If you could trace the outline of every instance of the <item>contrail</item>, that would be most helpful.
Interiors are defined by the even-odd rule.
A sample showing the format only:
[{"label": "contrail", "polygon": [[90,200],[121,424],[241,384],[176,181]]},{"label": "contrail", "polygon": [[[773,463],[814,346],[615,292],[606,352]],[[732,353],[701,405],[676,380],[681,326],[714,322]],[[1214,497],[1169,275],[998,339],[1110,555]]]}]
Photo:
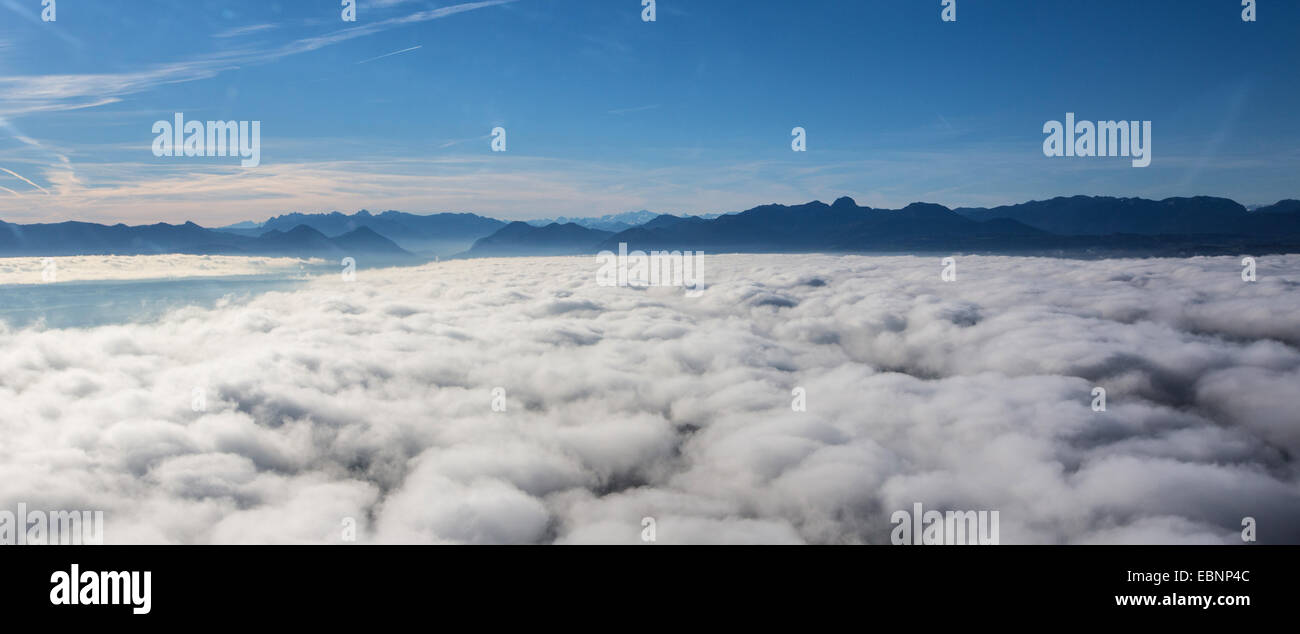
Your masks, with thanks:
[{"label": "contrail", "polygon": [[358,65],[366,63],[387,57],[415,50],[422,48],[422,45],[418,45],[413,47],[392,52],[380,56],[357,62]]},{"label": "contrail", "polygon": [[13,190],[6,187],[0,186],[0,190],[3,190],[8,192],[12,194],[17,197],[21,197],[21,195],[17,192]]},{"label": "contrail", "polygon": [[11,170],[0,167],[0,171],[5,172],[15,177],[40,190],[50,196],[50,192],[44,188],[30,180]]}]

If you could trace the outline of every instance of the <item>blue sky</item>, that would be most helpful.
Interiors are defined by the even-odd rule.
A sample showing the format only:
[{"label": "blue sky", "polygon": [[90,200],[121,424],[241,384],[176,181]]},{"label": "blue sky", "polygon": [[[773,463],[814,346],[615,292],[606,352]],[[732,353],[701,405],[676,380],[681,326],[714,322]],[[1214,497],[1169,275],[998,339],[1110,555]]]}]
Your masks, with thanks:
[{"label": "blue sky", "polygon": [[[852,194],[862,204],[894,207],[920,200],[955,206],[998,204],[1080,193],[1130,196],[1223,195],[1252,205],[1300,195],[1300,124],[1297,120],[1300,2],[1259,0],[1257,22],[1242,22],[1240,0],[957,0],[957,22],[941,22],[941,0],[658,0],[656,22],[643,22],[641,0],[359,0],[357,22],[343,23],[339,0],[57,0],[57,21],[41,22],[41,0],[0,0],[0,169],[0,218],[11,221],[194,222],[217,225],[293,211],[357,210],[470,211],[508,219],[596,215],[644,208],[675,213],[736,211],[767,202],[797,203]],[[1044,158],[1042,125],[1068,112],[1087,120],[1121,119],[1153,121],[1153,163],[1144,169],[1118,158]],[[179,111],[196,120],[260,120],[262,164],[248,169],[225,157],[154,157],[151,127]],[[498,125],[507,130],[507,152],[492,153],[490,131]],[[807,129],[808,152],[791,152],[791,128]]]}]

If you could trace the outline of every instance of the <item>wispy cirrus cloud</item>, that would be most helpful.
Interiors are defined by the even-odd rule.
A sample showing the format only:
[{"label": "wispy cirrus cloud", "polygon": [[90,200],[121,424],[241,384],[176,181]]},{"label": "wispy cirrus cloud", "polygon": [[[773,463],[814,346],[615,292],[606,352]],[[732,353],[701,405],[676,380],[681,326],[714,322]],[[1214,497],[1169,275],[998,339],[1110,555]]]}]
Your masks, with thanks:
[{"label": "wispy cirrus cloud", "polygon": [[[483,0],[476,2],[468,2],[381,20],[320,35],[297,39],[281,45],[264,48],[246,48],[210,54],[187,60],[157,64],[142,70],[117,73],[38,75],[13,75],[0,77],[0,116],[15,116],[33,113],[85,108],[111,103],[127,95],[141,93],[160,86],[207,79],[245,65],[263,64],[399,27],[431,21],[474,10],[515,3],[521,0]],[[245,33],[261,30],[262,24],[243,28]],[[9,8],[18,11],[11,0],[3,0]],[[217,37],[230,37],[231,31],[222,31]]]},{"label": "wispy cirrus cloud", "polygon": [[77,171],[50,168],[45,175],[55,195],[43,198],[39,207],[15,198],[0,199],[0,217],[11,222],[34,222],[51,217],[109,223],[147,224],[161,220],[178,223],[190,220],[210,227],[294,211],[397,209],[419,212],[470,211],[510,219],[523,219],[538,215],[571,215],[584,210],[614,210],[645,201],[622,184],[635,178],[636,170],[623,167],[515,156],[506,162],[482,156],[458,155],[423,159],[369,159],[264,164],[256,169],[241,169],[237,164],[217,166],[180,163],[92,163],[79,165]]},{"label": "wispy cirrus cloud", "polygon": [[229,29],[213,34],[213,37],[220,38],[233,38],[271,30],[278,27],[274,24],[253,24]]}]

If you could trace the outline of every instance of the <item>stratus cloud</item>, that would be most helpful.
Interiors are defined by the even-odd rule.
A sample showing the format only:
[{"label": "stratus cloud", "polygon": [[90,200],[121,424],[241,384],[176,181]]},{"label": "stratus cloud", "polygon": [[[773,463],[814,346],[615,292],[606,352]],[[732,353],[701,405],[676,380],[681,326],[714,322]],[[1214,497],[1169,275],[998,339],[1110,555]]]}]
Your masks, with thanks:
[{"label": "stratus cloud", "polygon": [[[1300,542],[1296,379],[1300,373],[1299,256],[1260,257],[1259,283],[1243,283],[1236,258],[1081,261],[1000,257],[959,257],[959,281],[943,284],[937,257],[708,256],[703,297],[687,298],[677,289],[602,288],[591,257],[451,261],[412,269],[362,270],[353,284],[326,275],[298,290],[173,311],[155,322],[75,330],[0,330],[0,509],[24,502],[42,507],[103,509],[109,542],[220,543],[340,542],[345,519],[355,520],[361,542],[498,543],[636,543],[643,517],[655,517],[660,543],[889,543],[890,513],[921,501],[928,509],[999,510],[1002,543],[1239,543],[1242,517],[1256,517],[1261,542]],[[1093,386],[1108,390],[1108,412],[1090,410]],[[791,411],[791,390],[807,390],[807,412]],[[492,411],[493,389],[505,389],[507,411]],[[206,412],[191,408],[196,386],[207,396]]]},{"label": "stratus cloud", "polygon": [[[0,285],[43,284],[53,282],[113,280],[170,279],[202,277],[219,277],[293,273],[305,266],[316,266],[323,264],[324,260],[312,259],[204,255],[167,254],[142,256],[69,256],[48,258],[30,257],[0,258]],[[45,279],[48,264],[53,266],[53,280]]]}]

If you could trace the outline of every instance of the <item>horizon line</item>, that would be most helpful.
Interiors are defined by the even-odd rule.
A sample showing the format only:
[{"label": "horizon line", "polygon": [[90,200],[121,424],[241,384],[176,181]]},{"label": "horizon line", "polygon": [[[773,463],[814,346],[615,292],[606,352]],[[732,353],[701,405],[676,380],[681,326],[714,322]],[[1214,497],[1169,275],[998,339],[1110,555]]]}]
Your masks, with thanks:
[{"label": "horizon line", "polygon": [[111,223],[71,219],[48,222],[9,222],[0,217],[0,223],[19,226],[58,224],[73,222],[105,226],[119,226],[138,227],[158,225],[181,226],[192,224],[207,229],[221,229],[247,223],[261,226],[272,220],[295,214],[307,216],[325,216],[335,214],[350,217],[365,213],[375,217],[390,212],[419,216],[454,215],[469,215],[510,224],[516,222],[530,223],[548,219],[556,225],[556,218],[569,219],[571,225],[573,220],[590,220],[610,216],[647,212],[660,216],[693,217],[708,215],[722,216],[743,213],[762,207],[772,206],[795,207],[819,203],[830,206],[842,199],[850,199],[858,208],[879,211],[898,211],[913,205],[938,205],[950,211],[961,209],[992,209],[1061,199],[1084,198],[1127,200],[1142,200],[1161,202],[1169,200],[1205,198],[1226,200],[1241,206],[1251,213],[1256,208],[1278,205],[1285,202],[1300,200],[1300,196],[1282,198],[1271,203],[1246,204],[1227,196],[1202,194],[1148,198],[1140,196],[1124,196],[1089,194],[1062,195],[994,206],[964,206],[917,200],[896,208],[860,206],[851,195],[843,195],[835,198],[829,203],[817,198],[801,203],[765,203],[744,209],[724,212],[712,211],[685,213],[659,212],[643,209],[597,215],[579,216],[560,215],[549,218],[535,218],[524,220],[509,220],[472,211],[447,211],[413,212],[391,209],[375,212],[365,207],[349,213],[336,209],[327,211],[288,211],[269,217],[264,221],[246,220],[219,226],[209,226],[190,219],[178,223],[160,222],[133,225],[122,222]]}]

